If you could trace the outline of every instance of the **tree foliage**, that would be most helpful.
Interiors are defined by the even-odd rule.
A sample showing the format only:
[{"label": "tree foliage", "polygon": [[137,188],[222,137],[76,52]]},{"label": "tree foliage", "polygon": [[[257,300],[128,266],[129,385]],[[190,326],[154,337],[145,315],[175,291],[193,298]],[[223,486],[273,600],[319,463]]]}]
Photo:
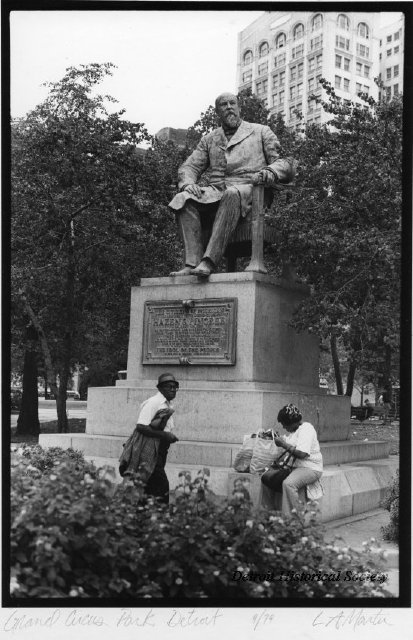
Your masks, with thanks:
[{"label": "tree foliage", "polygon": [[274,213],[273,221],[280,233],[283,245],[295,262],[301,275],[313,289],[313,295],[301,305],[295,319],[295,326],[300,329],[307,329],[333,341],[340,338],[349,356],[348,396],[352,391],[351,380],[357,367],[367,377],[386,387],[390,384],[397,360],[399,333],[401,206],[402,190],[402,98],[377,103],[366,96],[362,104],[341,102],[328,82],[323,82],[330,99],[323,106],[334,118],[325,126],[307,125],[304,137],[297,136],[293,151],[299,162],[296,191],[290,203]]},{"label": "tree foliage", "polygon": [[106,75],[112,73],[113,65],[108,63],[70,67],[60,81],[47,84],[51,90],[45,101],[12,127],[12,251],[13,329],[17,338],[19,327],[29,319],[38,333],[51,387],[58,376],[59,390],[57,405],[60,431],[67,428],[65,405],[66,389],[71,369],[76,363],[87,364],[91,370],[115,370],[125,367],[128,331],[130,286],[138,284],[140,276],[159,275],[160,265],[175,264],[173,220],[168,220],[169,231],[162,235],[165,223],[165,207],[147,197],[145,182],[144,160],[137,150],[137,145],[150,139],[145,126],[124,120],[122,110],[110,113],[109,106],[113,98],[96,93],[96,87]]}]

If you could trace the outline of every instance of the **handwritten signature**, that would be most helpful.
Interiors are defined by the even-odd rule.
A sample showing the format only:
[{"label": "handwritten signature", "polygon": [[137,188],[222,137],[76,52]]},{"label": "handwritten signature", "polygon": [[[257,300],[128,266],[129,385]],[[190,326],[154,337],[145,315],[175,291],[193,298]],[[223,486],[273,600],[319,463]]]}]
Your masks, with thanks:
[{"label": "handwritten signature", "polygon": [[385,625],[392,626],[391,624],[383,613],[381,608],[377,613],[365,613],[363,609],[354,609],[350,612],[344,612],[342,609],[337,615],[332,615],[326,614],[323,609],[314,619],[312,623],[313,627],[321,626],[326,627],[331,627],[336,629],[340,629],[346,626],[352,627],[354,632],[358,626],[372,626]]}]

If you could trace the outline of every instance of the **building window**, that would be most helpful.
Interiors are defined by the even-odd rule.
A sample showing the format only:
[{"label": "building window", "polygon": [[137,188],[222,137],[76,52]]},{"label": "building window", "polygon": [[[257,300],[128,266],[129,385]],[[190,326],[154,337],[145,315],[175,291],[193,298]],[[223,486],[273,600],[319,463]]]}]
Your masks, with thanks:
[{"label": "building window", "polygon": [[342,57],[336,54],[335,57],[335,67],[337,68],[341,68],[342,58]]},{"label": "building window", "polygon": [[294,41],[299,39],[303,37],[304,35],[304,25],[300,23],[296,25],[293,31],[293,39]]},{"label": "building window", "polygon": [[369,29],[366,23],[362,22],[358,24],[357,31],[357,35],[364,38],[369,39]]},{"label": "building window", "polygon": [[297,94],[296,88],[295,84],[294,86],[290,87],[290,100],[291,100],[295,99]]},{"label": "building window", "polygon": [[321,116],[318,116],[314,118],[314,123],[317,124],[321,122]]},{"label": "building window", "polygon": [[258,65],[258,76],[262,76],[268,73],[268,61]]},{"label": "building window", "polygon": [[386,94],[386,98],[389,99],[390,99],[391,95],[391,87],[389,86],[385,88]]},{"label": "building window", "polygon": [[312,31],[314,31],[318,30],[322,28],[322,22],[323,24],[322,15],[320,14],[316,14],[318,15],[314,16],[311,23],[312,27]]},{"label": "building window", "polygon": [[368,95],[369,95],[369,86],[363,85],[363,92]]},{"label": "building window", "polygon": [[391,67],[390,67],[386,69],[386,78],[387,80],[391,79]]},{"label": "building window", "polygon": [[296,59],[303,56],[304,54],[304,45],[302,44],[298,46],[293,48],[292,49],[292,59]]},{"label": "building window", "polygon": [[350,80],[346,78],[344,78],[343,81],[343,90],[347,92],[349,92]]},{"label": "building window", "polygon": [[298,111],[301,117],[302,113],[302,103],[298,103],[296,106],[296,111]]},{"label": "building window", "polygon": [[335,78],[335,88],[337,89],[341,89],[341,77],[336,75]]},{"label": "building window", "polygon": [[248,82],[252,80],[252,71],[251,69],[243,73],[242,79],[243,83],[244,83]]},{"label": "building window", "polygon": [[245,52],[243,58],[243,62],[244,66],[251,64],[253,60],[253,55],[251,50],[249,50]]},{"label": "building window", "polygon": [[303,83],[299,83],[297,86],[297,97],[302,96],[303,92]]},{"label": "building window", "polygon": [[388,49],[386,53],[387,53],[387,57],[389,57],[391,55],[392,51],[392,49]]},{"label": "building window", "polygon": [[267,106],[268,108],[268,98],[264,98],[263,97],[262,102],[266,108]]},{"label": "building window", "polygon": [[349,30],[349,23],[350,25],[349,19],[346,15],[342,14],[340,14],[337,19],[337,25],[340,29]]},{"label": "building window", "polygon": [[320,54],[316,56],[317,68],[317,70],[322,68],[322,54]]},{"label": "building window", "polygon": [[297,69],[297,78],[299,79],[303,77],[304,67],[304,63],[302,62],[298,64]]},{"label": "building window", "polygon": [[360,83],[356,83],[356,93],[358,94],[362,92],[362,85]]},{"label": "building window", "polygon": [[259,57],[263,57],[269,54],[269,47],[268,42],[264,42],[260,45],[259,50]]},{"label": "building window", "polygon": [[399,52],[399,46],[395,46],[397,47],[394,47],[394,54],[398,54]]},{"label": "building window", "polygon": [[286,43],[286,38],[285,34],[281,33],[276,37],[275,44],[276,49],[279,49],[285,47]]},{"label": "building window", "polygon": [[261,96],[267,93],[268,81],[266,80],[262,80],[264,81],[257,82],[256,85],[256,92],[258,96]]},{"label": "building window", "polygon": [[395,77],[399,76],[399,65],[395,65],[394,67],[393,76]]},{"label": "building window", "polygon": [[344,57],[344,69],[345,71],[349,71],[350,67],[350,59]]},{"label": "building window", "polygon": [[388,35],[390,36],[387,36],[387,41],[388,43],[392,41],[392,35]]},{"label": "building window", "polygon": [[280,105],[284,102],[285,92],[284,90],[283,90],[279,92],[279,101]]},{"label": "building window", "polygon": [[315,81],[314,77],[308,79],[308,90],[309,92],[314,90],[315,88]]},{"label": "building window", "polygon": [[356,46],[357,54],[361,57],[368,58],[369,56],[369,48],[364,45],[357,43],[357,48]]},{"label": "building window", "polygon": [[342,36],[340,36],[336,35],[336,47],[345,50],[349,51],[350,41],[350,40],[345,38]]},{"label": "building window", "polygon": [[273,76],[273,80],[272,84],[273,88],[274,89],[278,88],[279,84],[279,74],[277,74]]},{"label": "building window", "polygon": [[323,40],[322,35],[320,35],[310,40],[310,50],[312,51],[322,47],[322,44]]},{"label": "building window", "polygon": [[358,75],[362,75],[362,64],[358,62],[356,62],[356,74]]},{"label": "building window", "polygon": [[398,40],[399,38],[399,32],[396,32],[394,35],[394,40]]},{"label": "building window", "polygon": [[308,97],[308,112],[311,113],[317,108],[317,103],[315,99],[310,97],[309,99]]},{"label": "building window", "polygon": [[382,53],[380,53],[379,56],[379,60],[383,59],[382,58]]},{"label": "building window", "polygon": [[286,58],[286,54],[285,52],[275,56],[274,61],[274,67],[276,68],[285,65]]},{"label": "building window", "polygon": [[364,65],[364,77],[370,77],[370,67],[366,65]]},{"label": "building window", "polygon": [[297,68],[298,67],[294,66],[290,68],[290,82],[295,81],[297,76]]},{"label": "building window", "polygon": [[399,93],[399,85],[397,84],[395,84],[393,88],[393,93],[394,95],[398,95]]}]

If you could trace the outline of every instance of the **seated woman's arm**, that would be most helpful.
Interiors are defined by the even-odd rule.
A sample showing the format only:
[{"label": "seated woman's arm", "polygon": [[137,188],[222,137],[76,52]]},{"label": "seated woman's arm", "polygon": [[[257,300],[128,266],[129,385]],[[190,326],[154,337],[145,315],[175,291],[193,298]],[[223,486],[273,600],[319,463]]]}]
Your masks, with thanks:
[{"label": "seated woman's arm", "polygon": [[281,438],[275,438],[274,441],[276,445],[285,449],[289,452],[295,457],[301,459],[305,459],[309,457],[309,453],[301,451],[297,449],[293,446],[286,442]]}]

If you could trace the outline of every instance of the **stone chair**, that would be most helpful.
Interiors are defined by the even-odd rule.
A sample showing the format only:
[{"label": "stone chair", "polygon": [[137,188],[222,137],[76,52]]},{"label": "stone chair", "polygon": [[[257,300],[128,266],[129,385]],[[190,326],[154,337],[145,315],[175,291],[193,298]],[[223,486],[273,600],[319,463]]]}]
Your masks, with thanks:
[{"label": "stone chair", "polygon": [[[268,207],[265,201],[264,185],[257,185],[253,187],[252,198],[252,207],[250,212],[245,218],[241,218],[229,241],[225,254],[227,261],[227,271],[232,272],[236,271],[236,262],[238,257],[242,257],[251,256],[250,262],[244,271],[249,271],[263,273],[267,273],[264,262],[264,245],[272,244],[278,241],[278,235],[276,229],[265,223],[265,212]],[[284,184],[277,183],[272,189],[276,198],[280,199],[281,193],[287,191],[286,198],[290,197],[291,190],[296,186],[292,183]],[[290,277],[290,271],[291,265],[284,263],[283,273],[285,277]]]}]

